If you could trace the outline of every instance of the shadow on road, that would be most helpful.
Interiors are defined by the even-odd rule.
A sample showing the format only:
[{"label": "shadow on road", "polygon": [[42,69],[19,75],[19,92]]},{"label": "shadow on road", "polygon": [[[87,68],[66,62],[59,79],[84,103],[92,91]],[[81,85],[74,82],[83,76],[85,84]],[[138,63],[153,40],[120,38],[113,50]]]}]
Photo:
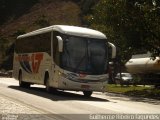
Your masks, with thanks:
[{"label": "shadow on road", "polygon": [[53,100],[54,101],[58,101],[73,100],[88,101],[92,101],[105,102],[109,102],[109,100],[101,98],[93,97],[92,96],[87,98],[88,97],[83,96],[85,95],[76,94],[64,91],[58,91],[51,93],[47,93],[45,90],[45,88],[34,87],[26,88],[22,88],[18,86],[15,86],[11,85],[13,86],[8,86],[9,88],[25,92],[31,94],[42,97]]}]

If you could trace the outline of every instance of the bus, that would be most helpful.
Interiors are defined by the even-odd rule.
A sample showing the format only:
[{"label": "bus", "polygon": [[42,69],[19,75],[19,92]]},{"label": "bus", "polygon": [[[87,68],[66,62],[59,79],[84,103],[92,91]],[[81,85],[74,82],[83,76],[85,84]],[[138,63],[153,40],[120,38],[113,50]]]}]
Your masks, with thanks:
[{"label": "bus", "polygon": [[53,90],[61,90],[82,91],[85,96],[91,96],[92,92],[95,91],[103,92],[108,81],[109,77],[109,54],[113,59],[116,55],[116,47],[111,43],[107,41],[107,37],[102,33],[98,31],[91,29],[82,27],[62,25],[54,25],[40,29],[18,36],[15,42],[15,46],[13,64],[13,77],[19,81],[19,87],[30,87],[31,84],[41,84],[46,86],[46,91],[49,92]]}]

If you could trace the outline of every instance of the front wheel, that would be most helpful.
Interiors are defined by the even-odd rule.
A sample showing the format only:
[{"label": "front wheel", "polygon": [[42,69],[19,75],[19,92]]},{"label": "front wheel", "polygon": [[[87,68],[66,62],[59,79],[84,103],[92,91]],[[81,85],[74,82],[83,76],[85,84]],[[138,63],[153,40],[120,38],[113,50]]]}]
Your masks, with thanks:
[{"label": "front wheel", "polygon": [[86,97],[90,97],[92,95],[93,91],[83,91],[84,96]]}]

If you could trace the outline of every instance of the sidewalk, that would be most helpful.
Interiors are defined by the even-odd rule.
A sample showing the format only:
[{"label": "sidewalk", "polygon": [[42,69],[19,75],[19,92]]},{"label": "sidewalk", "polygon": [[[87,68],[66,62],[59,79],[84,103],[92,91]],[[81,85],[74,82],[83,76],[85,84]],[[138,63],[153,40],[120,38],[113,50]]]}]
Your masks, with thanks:
[{"label": "sidewalk", "polygon": [[27,106],[22,104],[15,101],[13,101],[5,97],[1,96],[0,97],[0,120],[46,120],[50,119],[51,120],[51,118],[49,118],[43,114]]}]

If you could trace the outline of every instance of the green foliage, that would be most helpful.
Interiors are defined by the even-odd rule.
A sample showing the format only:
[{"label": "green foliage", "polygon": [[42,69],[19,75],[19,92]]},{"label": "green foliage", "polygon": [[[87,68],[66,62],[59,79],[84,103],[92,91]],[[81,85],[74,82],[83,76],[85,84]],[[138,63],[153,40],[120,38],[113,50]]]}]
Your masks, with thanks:
[{"label": "green foliage", "polygon": [[119,93],[123,93],[124,94],[131,91],[140,91],[146,89],[150,90],[151,88],[152,87],[138,86],[124,86],[112,84],[107,84],[106,88],[107,86],[106,91],[108,92]]},{"label": "green foliage", "polygon": [[2,37],[0,37],[0,69],[9,70],[11,70],[13,65],[12,66],[13,60],[14,46],[14,44],[13,44],[9,46],[9,40],[6,39]]},{"label": "green foliage", "polygon": [[135,86],[139,83],[141,82],[141,78],[139,76],[135,75],[133,77],[133,85]]},{"label": "green foliage", "polygon": [[13,37],[17,37],[18,36],[26,33],[24,29],[18,29],[13,35]]},{"label": "green foliage", "polygon": [[7,70],[12,70],[13,68],[12,69],[13,65],[13,54],[10,55],[5,57],[1,65],[0,64],[0,69],[3,69],[9,71]]},{"label": "green foliage", "polygon": [[1,36],[0,37],[0,70],[2,66],[1,65],[4,60],[6,56],[6,49],[7,51],[9,41]]},{"label": "green foliage", "polygon": [[106,91],[109,92],[114,93],[118,93],[123,94],[129,96],[144,97],[158,99],[160,99],[160,89],[156,89],[149,86],[123,86],[111,84],[107,84],[106,87]]},{"label": "green foliage", "polygon": [[134,54],[140,51],[150,51],[155,54],[160,56],[160,6],[160,2],[157,0],[104,0],[100,0],[94,7],[92,13],[94,14],[87,15],[89,16],[85,17],[88,22],[91,26],[93,28],[101,31],[107,35],[108,39],[108,40],[112,42],[121,50],[120,54],[122,55],[122,59],[128,59],[131,54]]},{"label": "green foliage", "polygon": [[39,25],[41,27],[46,27],[50,25],[49,21],[48,21],[46,16],[44,15],[40,16],[35,22],[35,24]]},{"label": "green foliage", "polygon": [[90,11],[91,7],[95,4],[97,0],[81,0],[81,7],[83,14],[88,14]]},{"label": "green foliage", "polygon": [[5,56],[5,51],[8,47],[8,42],[10,42],[6,39],[0,36],[0,56],[3,57]]}]

